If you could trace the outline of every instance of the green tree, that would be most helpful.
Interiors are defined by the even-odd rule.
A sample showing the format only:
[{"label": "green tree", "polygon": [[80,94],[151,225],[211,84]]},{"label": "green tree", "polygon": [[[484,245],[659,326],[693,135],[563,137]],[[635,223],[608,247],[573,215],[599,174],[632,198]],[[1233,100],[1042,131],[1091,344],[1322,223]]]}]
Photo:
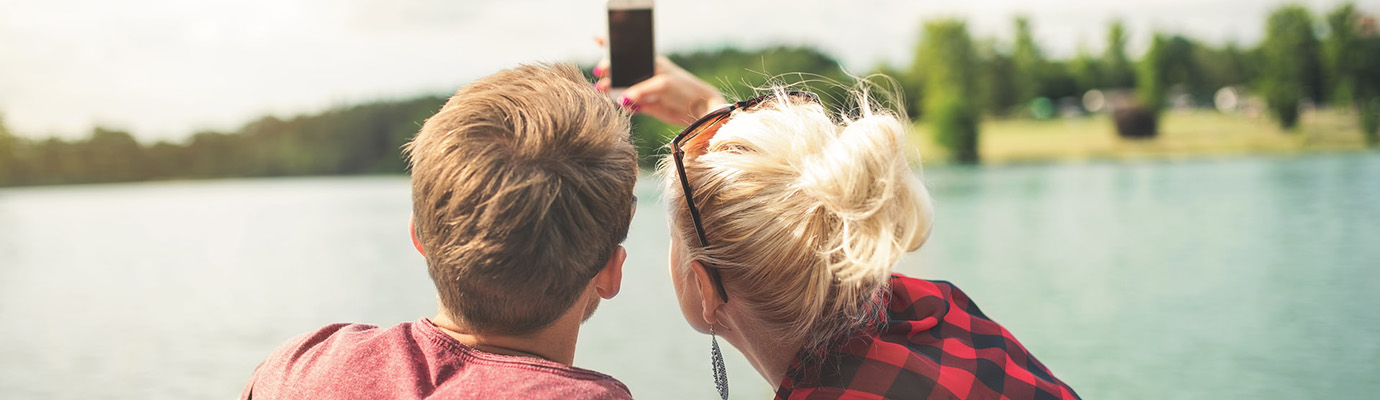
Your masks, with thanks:
[{"label": "green tree", "polygon": [[1265,40],[1262,44],[1264,70],[1260,85],[1270,110],[1285,129],[1292,129],[1297,125],[1300,105],[1303,98],[1321,99],[1318,59],[1318,43],[1314,33],[1312,16],[1306,8],[1294,5],[1282,7],[1272,12],[1267,21]]},{"label": "green tree", "polygon": [[190,163],[189,158],[193,156],[182,146],[164,141],[160,141],[147,148],[146,153],[148,179],[163,179],[188,178],[192,177],[184,167]]},{"label": "green tree", "polygon": [[1168,67],[1165,54],[1167,41],[1165,37],[1156,33],[1152,38],[1151,44],[1144,56],[1138,68],[1136,92],[1138,100],[1143,107],[1150,110],[1157,115],[1165,104],[1168,90],[1168,78],[1165,71]]},{"label": "green tree", "polygon": [[1077,92],[1081,93],[1102,87],[1103,83],[1107,81],[1105,68],[1103,62],[1086,51],[1086,48],[1081,47],[1075,57],[1068,65],[1069,71],[1073,77],[1077,86]]},{"label": "green tree", "polygon": [[75,182],[85,178],[85,169],[84,162],[87,158],[79,148],[71,143],[55,138],[50,138],[37,142],[31,148],[30,164],[30,174],[22,179],[21,184],[51,184]]},{"label": "green tree", "polygon": [[1154,34],[1151,45],[1137,69],[1136,90],[1139,107],[1117,112],[1121,115],[1115,115],[1118,131],[1123,137],[1153,137],[1157,135],[1159,117],[1168,99],[1169,89],[1175,85],[1190,87],[1200,84],[1200,74],[1193,58],[1193,43],[1181,36],[1170,36]]},{"label": "green tree", "polygon": [[1016,35],[1012,59],[1015,69],[1018,88],[1018,104],[1027,104],[1036,97],[1043,95],[1046,68],[1048,68],[1045,56],[1033,37],[1029,20],[1023,16],[1017,16],[1014,21]]},{"label": "green tree", "polygon": [[85,148],[81,151],[89,156],[85,164],[84,181],[105,182],[118,182],[145,179],[148,175],[145,171],[147,164],[143,150],[138,142],[127,131],[96,127],[87,141],[74,144],[80,148]]},{"label": "green tree", "polygon": [[1242,50],[1234,43],[1229,43],[1221,48],[1214,48],[1206,46],[1195,46],[1193,58],[1202,70],[1202,87],[1195,88],[1191,91],[1202,100],[1207,100],[1218,89],[1223,87],[1245,85],[1255,81],[1257,76],[1260,62],[1253,60],[1252,53]]},{"label": "green tree", "polygon": [[980,79],[978,80],[979,102],[988,114],[999,116],[1007,116],[1019,107],[1020,89],[1015,65],[1011,55],[995,40],[985,40],[978,48],[978,58]]},{"label": "green tree", "polygon": [[1113,21],[1108,28],[1107,47],[1103,56],[1104,65],[1102,87],[1107,88],[1131,88],[1136,86],[1135,78],[1136,73],[1126,53],[1126,46],[1127,38],[1124,26],[1121,21]]},{"label": "green tree", "polygon": [[1372,34],[1357,39],[1356,50],[1358,54],[1356,68],[1354,91],[1362,130],[1365,136],[1367,143],[1373,146],[1380,145],[1380,35]]},{"label": "green tree", "polygon": [[939,144],[949,150],[952,160],[962,163],[975,163],[979,161],[978,146],[979,135],[977,106],[972,94],[976,92],[976,52],[964,22],[952,19],[931,21],[924,24],[924,34],[917,59],[926,64],[924,106],[926,116]]},{"label": "green tree", "polygon": [[1356,75],[1360,73],[1358,67],[1361,62],[1359,45],[1359,32],[1360,16],[1353,3],[1345,3],[1327,15],[1328,35],[1322,44],[1323,50],[1323,63],[1326,72],[1325,77],[1326,87],[1330,90],[1332,95],[1330,100],[1340,105],[1350,105],[1355,99]]},{"label": "green tree", "polygon": [[201,178],[222,177],[239,177],[247,175],[241,172],[241,161],[244,157],[238,146],[240,142],[235,135],[211,131],[204,131],[194,134],[186,150],[195,156],[189,158],[189,164],[185,166],[193,177]]},{"label": "green tree", "polygon": [[1150,48],[1146,53],[1138,69],[1137,82],[1137,95],[1141,105],[1156,113],[1160,112],[1166,104],[1169,89],[1175,85],[1182,85],[1187,87],[1200,86],[1201,75],[1193,55],[1194,44],[1186,38],[1178,35],[1168,35],[1154,34]]}]

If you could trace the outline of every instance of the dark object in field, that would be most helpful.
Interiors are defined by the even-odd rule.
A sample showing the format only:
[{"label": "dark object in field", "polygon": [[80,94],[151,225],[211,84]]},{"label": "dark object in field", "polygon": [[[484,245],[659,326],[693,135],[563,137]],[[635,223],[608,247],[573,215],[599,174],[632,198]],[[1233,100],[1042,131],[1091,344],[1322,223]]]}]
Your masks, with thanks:
[{"label": "dark object in field", "polygon": [[1113,111],[1113,117],[1117,131],[1119,136],[1130,139],[1149,139],[1154,138],[1157,134],[1158,123],[1157,117],[1153,111],[1137,106],[1120,108]]}]

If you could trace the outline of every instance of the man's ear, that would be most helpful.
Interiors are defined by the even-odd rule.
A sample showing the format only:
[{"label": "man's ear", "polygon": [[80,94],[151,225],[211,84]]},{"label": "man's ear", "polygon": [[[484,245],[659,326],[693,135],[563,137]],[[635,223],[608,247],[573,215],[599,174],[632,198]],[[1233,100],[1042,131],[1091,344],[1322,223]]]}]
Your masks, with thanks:
[{"label": "man's ear", "polygon": [[701,300],[704,321],[711,327],[717,325],[717,310],[725,303],[719,297],[716,286],[707,269],[703,264],[698,261],[691,261],[689,267],[692,272],[692,276],[695,281]]},{"label": "man's ear", "polygon": [[615,250],[603,269],[594,277],[593,281],[597,294],[604,299],[611,299],[617,295],[621,289],[622,271],[627,255],[626,249],[620,245]]},{"label": "man's ear", "polygon": [[414,246],[419,253],[424,256],[426,254],[424,249],[416,234],[415,221],[414,216],[410,215],[408,228],[411,239]]}]

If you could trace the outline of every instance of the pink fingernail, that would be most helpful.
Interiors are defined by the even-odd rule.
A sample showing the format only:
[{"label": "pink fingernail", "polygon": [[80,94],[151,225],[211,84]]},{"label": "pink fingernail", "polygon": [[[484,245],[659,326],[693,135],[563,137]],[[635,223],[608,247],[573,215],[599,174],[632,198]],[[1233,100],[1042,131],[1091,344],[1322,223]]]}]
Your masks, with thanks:
[{"label": "pink fingernail", "polygon": [[604,68],[600,67],[601,66],[597,66],[593,68],[592,72],[595,77],[601,77],[602,79],[604,72]]},{"label": "pink fingernail", "polygon": [[632,101],[628,98],[626,96],[622,97],[621,96],[619,103],[620,107],[628,108],[631,104],[632,106]]}]

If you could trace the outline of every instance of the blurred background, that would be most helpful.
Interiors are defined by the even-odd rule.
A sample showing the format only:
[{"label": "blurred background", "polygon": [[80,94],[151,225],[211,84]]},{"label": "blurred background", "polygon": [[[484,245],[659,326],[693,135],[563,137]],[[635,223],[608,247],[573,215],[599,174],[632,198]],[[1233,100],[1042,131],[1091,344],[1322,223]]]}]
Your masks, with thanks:
[{"label": "blurred background", "polygon": [[[657,50],[736,99],[769,82],[797,83],[822,93],[831,106],[848,108],[842,85],[860,76],[891,90],[889,104],[912,118],[915,165],[936,199],[938,222],[931,242],[896,266],[901,273],[955,282],[1084,398],[1372,398],[1380,386],[1380,162],[1380,1],[1130,0],[1117,2],[985,0],[981,1],[659,1],[655,7]],[[256,365],[281,342],[325,324],[343,321],[389,325],[435,315],[435,292],[406,234],[410,191],[399,149],[455,89],[474,78],[525,62],[569,61],[588,69],[605,54],[594,39],[606,33],[603,1],[171,1],[12,0],[0,2],[0,398],[228,398],[237,395]],[[709,398],[714,392],[708,366],[708,338],[689,330],[676,307],[666,269],[667,235],[656,177],[641,180],[623,294],[604,304],[582,333],[576,365],[612,374],[643,398]],[[633,127],[644,166],[651,166],[677,128],[638,115]],[[767,398],[774,389],[731,349],[728,368],[735,398]]]}]

